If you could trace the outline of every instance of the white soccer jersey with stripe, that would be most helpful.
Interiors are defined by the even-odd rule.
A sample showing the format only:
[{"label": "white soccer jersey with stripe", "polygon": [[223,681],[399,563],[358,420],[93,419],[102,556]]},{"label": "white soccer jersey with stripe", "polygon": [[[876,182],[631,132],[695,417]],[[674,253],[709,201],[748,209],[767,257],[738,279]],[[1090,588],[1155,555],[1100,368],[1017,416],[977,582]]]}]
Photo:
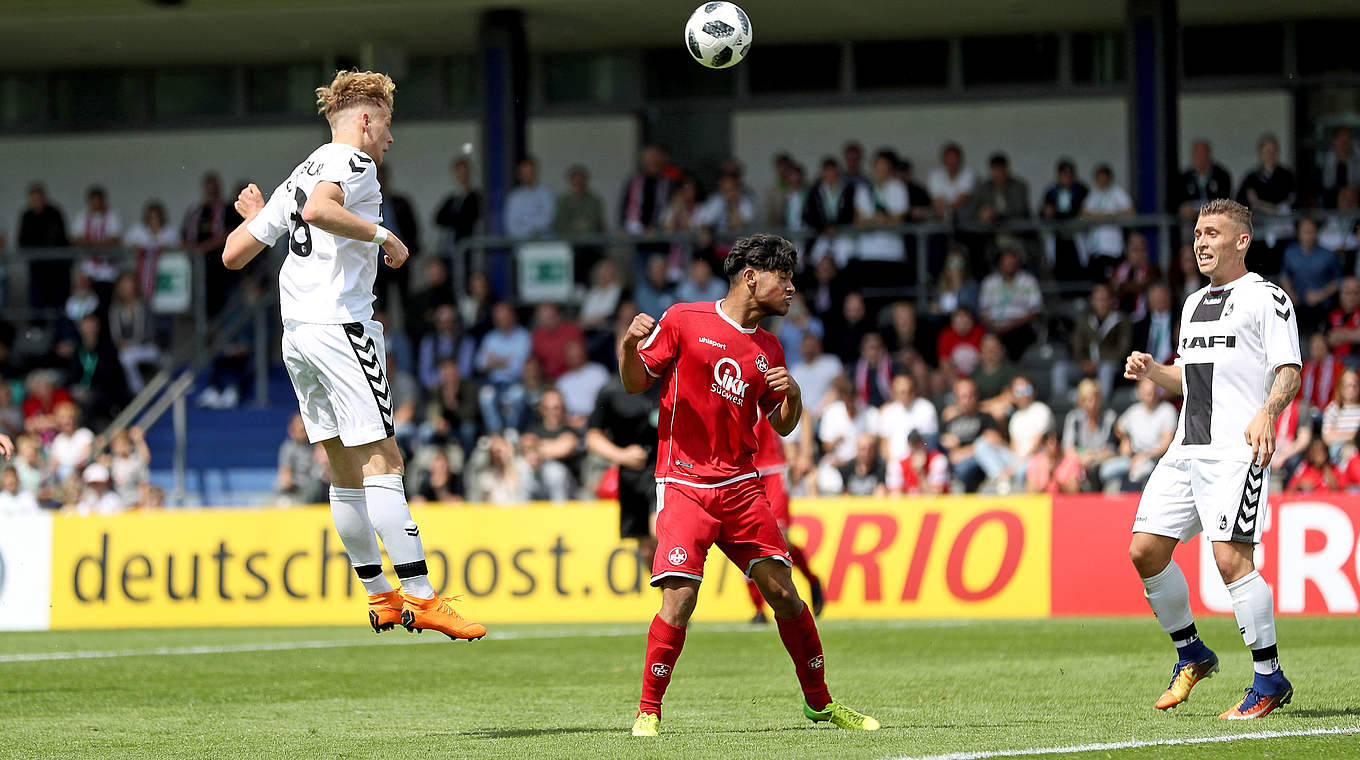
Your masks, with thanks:
[{"label": "white soccer jersey with stripe", "polygon": [[1176,363],[1182,370],[1184,399],[1174,440],[1163,459],[1190,459],[1250,462],[1253,454],[1245,439],[1245,429],[1262,407],[1273,384],[1277,368],[1289,364],[1301,366],[1297,319],[1292,302],[1281,288],[1252,272],[1227,284],[1202,288],[1187,299],[1183,311]]},{"label": "white soccer jersey with stripe", "polygon": [[301,211],[319,182],[334,182],[344,191],[344,208],[367,222],[381,223],[381,192],[373,159],[356,147],[332,142],[317,148],[272,194],[264,208],[246,227],[258,241],[271,245],[286,232],[289,238],[289,250],[279,274],[282,319],[317,324],[344,324],[368,321],[373,315],[373,291],[380,252],[376,244],[336,236],[303,222]]}]

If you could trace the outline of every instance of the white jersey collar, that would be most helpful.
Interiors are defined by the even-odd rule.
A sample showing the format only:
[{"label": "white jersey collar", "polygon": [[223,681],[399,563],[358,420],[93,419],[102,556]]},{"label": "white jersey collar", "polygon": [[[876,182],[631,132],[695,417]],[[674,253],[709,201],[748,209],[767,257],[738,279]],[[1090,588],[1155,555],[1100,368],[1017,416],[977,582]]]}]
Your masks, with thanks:
[{"label": "white jersey collar", "polygon": [[725,299],[721,299],[715,302],[715,310],[719,316],[736,329],[745,334],[754,334],[757,328],[746,328],[742,326],[723,311],[721,306]]}]

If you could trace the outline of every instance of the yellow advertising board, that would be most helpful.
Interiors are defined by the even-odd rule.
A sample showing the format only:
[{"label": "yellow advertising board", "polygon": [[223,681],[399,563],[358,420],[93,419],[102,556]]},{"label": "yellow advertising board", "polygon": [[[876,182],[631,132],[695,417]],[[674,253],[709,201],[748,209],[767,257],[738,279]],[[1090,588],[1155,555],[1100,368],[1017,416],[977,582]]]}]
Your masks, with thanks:
[{"label": "yellow advertising board", "polygon": [[[144,512],[107,517],[59,517],[54,520],[52,550],[51,627],[55,629],[211,625],[355,624],[365,620],[363,589],[354,576],[326,508]],[[828,615],[836,617],[1045,617],[1049,612],[1050,502],[1045,496],[1010,500],[953,498],[888,500],[847,499],[795,502],[793,536],[805,546],[828,592]],[[433,584],[445,594],[460,594],[466,614],[485,623],[629,621],[649,619],[656,611],[659,594],[647,586],[650,564],[640,565],[633,544],[617,540],[617,507],[612,502],[506,508],[452,506],[416,508]],[[709,555],[696,620],[743,620],[751,615],[750,603],[740,572],[716,550]]]}]

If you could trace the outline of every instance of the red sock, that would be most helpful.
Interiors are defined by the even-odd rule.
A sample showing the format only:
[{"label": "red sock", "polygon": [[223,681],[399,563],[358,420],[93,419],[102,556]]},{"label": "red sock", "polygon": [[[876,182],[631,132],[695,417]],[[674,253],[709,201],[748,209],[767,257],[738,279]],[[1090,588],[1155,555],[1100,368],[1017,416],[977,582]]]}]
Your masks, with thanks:
[{"label": "red sock", "polygon": [[671,674],[684,644],[686,629],[672,626],[663,621],[658,615],[654,618],[649,629],[641,699],[639,711],[660,715],[662,698],[669,683]]},{"label": "red sock", "polygon": [[776,618],[781,640],[793,660],[796,672],[808,705],[820,711],[832,702],[824,678],[824,657],[817,629],[810,608],[805,605],[799,617],[788,619]]},{"label": "red sock", "polygon": [[754,582],[748,578],[747,583],[748,591],[757,614],[763,613],[764,601],[763,596]]},{"label": "red sock", "polygon": [[791,560],[795,568],[799,570],[810,583],[814,583],[818,582],[817,576],[813,572],[810,567],[805,553],[802,548],[790,542],[786,542],[788,547]]}]

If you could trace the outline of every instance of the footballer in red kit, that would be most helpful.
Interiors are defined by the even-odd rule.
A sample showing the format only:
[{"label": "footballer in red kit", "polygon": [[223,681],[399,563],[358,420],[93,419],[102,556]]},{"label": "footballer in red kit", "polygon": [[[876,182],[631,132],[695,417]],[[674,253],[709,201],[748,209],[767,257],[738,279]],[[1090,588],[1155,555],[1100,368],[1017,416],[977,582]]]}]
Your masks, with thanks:
[{"label": "footballer in red kit", "polygon": [[[808,581],[810,592],[809,602],[815,616],[820,616],[824,605],[824,595],[820,579],[811,569],[804,551],[788,537],[788,531],[791,524],[790,502],[786,481],[788,468],[783,439],[764,418],[756,422],[758,448],[754,463],[776,523],[784,537],[792,563]],[[761,624],[768,623],[764,610],[764,598],[757,586],[748,577],[748,588],[756,613],[751,622]]]},{"label": "footballer in red kit", "polygon": [[708,550],[716,544],[755,584],[771,608],[804,694],[803,714],[811,720],[857,730],[876,730],[880,723],[831,699],[825,682],[823,653],[813,615],[792,584],[792,561],[754,460],[760,447],[756,424],[763,416],[778,435],[791,434],[802,414],[801,391],[784,365],[784,354],[776,337],[758,326],[765,317],[786,314],[795,289],[790,281],[798,255],[792,244],[779,236],[759,234],[737,240],[723,265],[730,284],[727,296],[716,302],[674,304],[658,321],[643,313],[636,316],[619,345],[620,375],[625,390],[642,393],[656,382],[662,383],[657,466],[657,548],[651,584],[662,589],[661,609],[649,628],[641,701],[632,732],[634,736],[658,736],[661,701],[679,656],[696,602]]}]

